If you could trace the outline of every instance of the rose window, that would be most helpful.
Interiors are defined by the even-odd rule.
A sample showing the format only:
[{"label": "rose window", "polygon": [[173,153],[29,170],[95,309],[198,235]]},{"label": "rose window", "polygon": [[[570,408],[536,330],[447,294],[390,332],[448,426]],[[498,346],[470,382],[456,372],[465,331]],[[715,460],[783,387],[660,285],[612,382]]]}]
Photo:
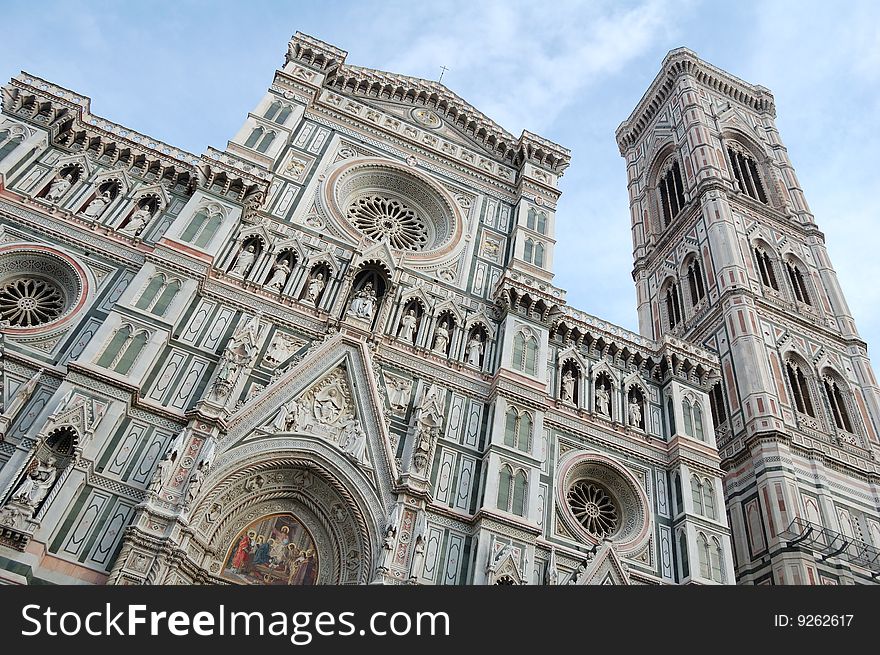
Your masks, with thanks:
[{"label": "rose window", "polygon": [[420,173],[401,163],[374,159],[346,161],[327,177],[320,196],[321,204],[341,230],[357,242],[365,238],[372,242],[387,244],[390,249],[402,253],[412,261],[429,261],[439,256],[445,256],[460,243],[463,236],[463,225],[454,201],[447,191]]},{"label": "rose window", "polygon": [[594,483],[586,481],[579,481],[572,485],[567,494],[568,505],[575,517],[590,534],[600,538],[612,535],[616,532],[619,524],[618,510],[612,498],[604,488]]},{"label": "rose window", "polygon": [[62,291],[50,281],[32,277],[20,277],[4,284],[0,289],[0,320],[8,321],[13,327],[33,327],[53,321],[61,315],[65,308],[65,300]]},{"label": "rose window", "polygon": [[0,320],[13,330],[40,331],[60,326],[73,312],[82,306],[82,300],[87,291],[85,275],[80,267],[66,255],[41,246],[25,244],[11,244],[0,247]]},{"label": "rose window", "polygon": [[424,221],[415,211],[399,200],[377,195],[369,195],[356,198],[347,209],[348,220],[359,230],[370,238],[377,241],[387,241],[391,247],[401,250],[419,251],[424,249],[429,240],[429,233]]}]

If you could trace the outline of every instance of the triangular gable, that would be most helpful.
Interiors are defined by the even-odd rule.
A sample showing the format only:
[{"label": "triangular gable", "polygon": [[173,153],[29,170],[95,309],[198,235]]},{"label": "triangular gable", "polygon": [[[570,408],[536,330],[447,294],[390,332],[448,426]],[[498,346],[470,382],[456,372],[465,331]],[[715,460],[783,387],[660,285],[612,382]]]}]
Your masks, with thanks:
[{"label": "triangular gable", "polygon": [[577,584],[582,585],[630,585],[630,579],[626,567],[618,556],[611,543],[606,542],[601,545],[584,572],[578,579]]},{"label": "triangular gable", "polygon": [[[356,421],[366,437],[365,455],[361,471],[383,494],[390,493],[391,481],[397,474],[389,435],[383,416],[385,408],[368,350],[363,342],[347,343],[341,334],[336,334],[305,354],[304,358],[229,417],[227,433],[218,444],[218,462],[227,459],[240,447],[252,450],[264,442],[266,448],[276,448],[278,443],[290,443],[294,434],[305,435],[319,441],[345,459],[347,441],[355,430],[352,419]],[[285,408],[304,400],[312,417],[297,424],[293,421],[279,428]],[[328,391],[332,388],[343,395],[344,403],[335,402]],[[318,419],[316,408],[324,417],[333,419],[323,422]]]}]

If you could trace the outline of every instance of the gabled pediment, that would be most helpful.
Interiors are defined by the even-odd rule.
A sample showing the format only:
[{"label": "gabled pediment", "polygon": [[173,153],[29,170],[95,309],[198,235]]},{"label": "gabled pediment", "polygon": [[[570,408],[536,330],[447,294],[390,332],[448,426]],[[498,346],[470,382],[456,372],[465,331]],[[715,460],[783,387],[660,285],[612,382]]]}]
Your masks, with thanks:
[{"label": "gabled pediment", "polygon": [[351,466],[356,466],[360,471],[382,495],[389,490],[397,474],[389,435],[383,418],[384,404],[365,343],[347,341],[338,333],[311,349],[302,359],[229,417],[226,435],[221,439],[217,449],[220,462],[229,459],[234,451],[286,448],[292,443],[308,444]]},{"label": "gabled pediment", "polygon": [[577,580],[577,585],[630,585],[630,578],[626,567],[617,554],[611,543],[606,542],[601,545],[583,573]]}]

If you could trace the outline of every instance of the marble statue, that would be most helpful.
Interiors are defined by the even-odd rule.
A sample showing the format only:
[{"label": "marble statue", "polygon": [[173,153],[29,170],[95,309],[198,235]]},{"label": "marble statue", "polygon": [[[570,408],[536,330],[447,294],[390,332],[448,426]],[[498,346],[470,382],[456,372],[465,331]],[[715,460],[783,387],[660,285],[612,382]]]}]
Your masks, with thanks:
[{"label": "marble statue", "polygon": [[373,286],[372,282],[367,282],[365,286],[356,293],[350,308],[350,313],[359,318],[368,319],[372,319],[378,302]]},{"label": "marble statue", "polygon": [[569,369],[563,372],[561,388],[561,400],[570,403],[574,402],[575,380],[574,376]]},{"label": "marble statue", "polygon": [[642,412],[640,404],[635,398],[632,398],[629,403],[629,424],[634,427],[641,427],[642,419]]},{"label": "marble statue", "polygon": [[235,264],[230,273],[234,275],[245,276],[256,259],[256,250],[253,244],[250,244],[240,252],[236,260]]},{"label": "marble statue", "polygon": [[479,367],[480,365],[480,360],[484,351],[484,345],[481,336],[479,332],[475,332],[467,344],[467,363],[472,366]]},{"label": "marble statue", "polygon": [[35,467],[28,472],[18,489],[12,494],[12,499],[35,510],[43,499],[47,496],[57,476],[56,459],[52,456],[45,462],[37,460]]},{"label": "marble statue", "polygon": [[415,337],[415,333],[418,323],[415,311],[411,308],[401,320],[401,326],[398,333],[398,338],[413,344]]},{"label": "marble statue", "polygon": [[311,304],[316,305],[319,297],[326,284],[323,273],[319,272],[309,281],[307,292],[306,301]]},{"label": "marble statue", "polygon": [[440,323],[435,330],[433,352],[445,355],[448,347],[450,334],[447,323],[445,322]]},{"label": "marble statue", "polygon": [[610,416],[609,411],[609,394],[606,388],[602,386],[597,386],[596,391],[595,403],[598,413],[606,416]]},{"label": "marble statue", "polygon": [[277,262],[272,274],[272,276],[266,286],[267,289],[280,292],[283,288],[291,271],[290,267],[286,261],[282,260]]},{"label": "marble statue", "polygon": [[49,190],[45,195],[45,199],[51,202],[56,202],[69,190],[73,183],[73,178],[71,173],[67,173],[64,177],[54,180],[51,184]]},{"label": "marble statue", "polygon": [[135,211],[126,225],[119,230],[121,233],[132,236],[136,236],[140,234],[146,226],[152,217],[152,215],[148,207],[144,206]]},{"label": "marble statue", "polygon": [[94,218],[98,217],[106,208],[112,200],[112,197],[109,191],[104,191],[100,196],[96,196],[93,200],[90,201],[83,213],[86,217]]}]

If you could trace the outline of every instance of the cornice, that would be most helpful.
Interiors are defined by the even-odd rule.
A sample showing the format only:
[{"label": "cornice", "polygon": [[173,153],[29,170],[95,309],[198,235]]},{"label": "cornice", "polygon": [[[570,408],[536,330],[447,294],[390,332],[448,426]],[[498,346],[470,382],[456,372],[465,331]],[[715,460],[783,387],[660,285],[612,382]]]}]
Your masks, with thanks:
[{"label": "cornice", "polygon": [[769,114],[775,117],[775,103],[772,93],[765,87],[748,83],[716,67],[701,59],[692,50],[682,47],[671,50],[664,59],[659,72],[631,114],[616,130],[616,137],[621,155],[625,154],[629,148],[633,147],[671,95],[676,83],[681,76],[690,75],[700,84],[721,94],[729,100],[756,112]]}]

